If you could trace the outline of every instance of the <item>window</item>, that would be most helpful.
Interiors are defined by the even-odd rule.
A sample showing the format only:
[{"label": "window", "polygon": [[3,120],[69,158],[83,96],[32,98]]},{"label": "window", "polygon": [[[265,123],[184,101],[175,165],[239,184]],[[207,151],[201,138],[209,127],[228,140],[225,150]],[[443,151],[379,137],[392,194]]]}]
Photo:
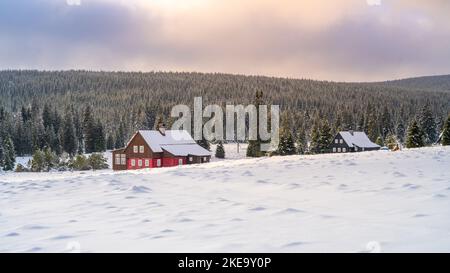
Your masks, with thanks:
[{"label": "window", "polygon": [[144,153],[144,146],[142,145],[140,146],[139,147],[139,153]]},{"label": "window", "polygon": [[338,144],[339,140],[337,139],[335,139],[335,144]]},{"label": "window", "polygon": [[150,165],[150,161],[147,159],[145,159],[145,167],[149,167]]},{"label": "window", "polygon": [[178,160],[178,165],[183,165],[183,160],[181,159]]},{"label": "window", "polygon": [[355,152],[358,152],[358,147],[356,147],[354,148]]},{"label": "window", "polygon": [[205,160],[203,161],[207,161],[207,157],[202,158]]},{"label": "window", "polygon": [[336,148],[335,148],[332,149],[334,154],[336,152]]},{"label": "window", "polygon": [[340,153],[341,152],[341,148],[337,148],[337,152]]},{"label": "window", "polygon": [[116,165],[120,165],[121,163],[121,155],[120,154],[116,154],[115,157],[115,163]]},{"label": "window", "polygon": [[143,163],[141,159],[139,159],[138,162],[138,166],[141,167],[142,167],[142,163]]},{"label": "window", "polygon": [[189,157],[189,161],[192,162],[193,161],[193,157]]},{"label": "window", "polygon": [[131,166],[134,167],[135,165],[135,159],[131,159]]},{"label": "window", "polygon": [[134,153],[138,153],[138,146],[136,145],[133,146],[133,151]]},{"label": "window", "polygon": [[346,152],[346,148],[343,148],[342,150],[345,154]]},{"label": "window", "polygon": [[157,159],[157,167],[161,167],[161,159]]},{"label": "window", "polygon": [[343,144],[343,139],[340,139],[340,143]]},{"label": "window", "polygon": [[126,154],[121,154],[121,163],[120,161],[121,165],[126,165]]}]

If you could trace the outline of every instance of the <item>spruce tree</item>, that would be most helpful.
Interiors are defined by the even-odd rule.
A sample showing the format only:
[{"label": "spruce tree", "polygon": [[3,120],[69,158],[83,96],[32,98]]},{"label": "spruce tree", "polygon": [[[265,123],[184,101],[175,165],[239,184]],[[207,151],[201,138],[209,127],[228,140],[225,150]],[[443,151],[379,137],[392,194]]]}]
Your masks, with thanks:
[{"label": "spruce tree", "polygon": [[13,142],[9,136],[4,140],[3,145],[3,170],[8,171],[14,170],[15,163],[16,161],[16,157],[15,150]]},{"label": "spruce tree", "polygon": [[441,141],[442,145],[446,146],[450,145],[450,115],[449,115],[444,125],[442,135],[442,139]]},{"label": "spruce tree", "polygon": [[417,121],[414,119],[410,124],[408,128],[406,140],[406,147],[409,148],[414,148],[423,147],[424,145],[424,135],[419,126]]},{"label": "spruce tree", "polygon": [[3,147],[4,145],[3,140],[1,134],[0,136],[0,169],[3,169],[4,165],[4,158],[5,154],[4,151],[4,147]]},{"label": "spruce tree", "polygon": [[31,162],[31,170],[34,172],[40,172],[44,170],[45,166],[45,158],[44,153],[42,150],[38,149],[36,149],[33,154],[33,156]]},{"label": "spruce tree", "polygon": [[320,153],[325,153],[329,151],[329,147],[333,139],[333,135],[331,133],[331,129],[327,120],[324,120],[320,128],[319,134],[318,149]]},{"label": "spruce tree", "polygon": [[[264,154],[261,150],[261,139],[259,133],[259,118],[258,118],[257,117],[256,131],[257,133],[256,140],[249,140],[248,143],[247,153],[247,157],[260,157],[264,155]],[[261,91],[256,91],[254,104],[257,110],[258,115],[257,116],[259,117],[259,106],[262,104],[263,92]]]},{"label": "spruce tree", "polygon": [[225,158],[225,152],[224,147],[222,141],[219,141],[219,142],[216,148],[215,157],[218,158],[222,159]]},{"label": "spruce tree", "polygon": [[96,151],[96,145],[95,124],[93,115],[90,106],[87,106],[84,112],[83,119],[83,124],[85,151],[87,153],[91,153]]},{"label": "spruce tree", "polygon": [[283,118],[282,125],[280,129],[280,136],[279,143],[277,151],[278,154],[282,156],[296,154],[296,149],[293,137],[289,127],[288,116],[284,116]]},{"label": "spruce tree", "polygon": [[66,114],[64,120],[63,128],[62,133],[62,146],[64,151],[68,153],[71,157],[74,156],[77,151],[77,144],[76,131],[73,122],[72,116],[70,112],[66,112]]},{"label": "spruce tree", "polygon": [[112,134],[108,134],[107,140],[106,142],[106,146],[107,150],[113,150],[114,148],[114,140]]},{"label": "spruce tree", "polygon": [[436,125],[430,106],[429,102],[427,102],[424,106],[421,113],[420,120],[420,127],[422,131],[424,134],[425,144],[429,145],[434,143],[435,142],[437,138]]},{"label": "spruce tree", "polygon": [[378,136],[375,142],[376,144],[380,146],[384,146],[384,144],[382,136]]},{"label": "spruce tree", "polygon": [[390,133],[391,134],[388,134],[385,141],[385,145],[391,150],[393,150],[398,144],[397,138],[394,134]]},{"label": "spruce tree", "polygon": [[317,123],[316,122],[313,126],[311,133],[311,136],[310,149],[312,153],[319,153],[320,151],[320,142],[319,144],[320,138],[320,134],[319,127]]},{"label": "spruce tree", "polygon": [[198,145],[199,145],[205,149],[209,151],[210,151],[210,145],[209,141],[204,138],[204,135],[201,140],[198,140],[196,141]]},{"label": "spruce tree", "polygon": [[98,120],[95,126],[94,131],[94,152],[104,152],[106,147],[106,138],[102,123],[100,122],[102,121]]},{"label": "spruce tree", "polygon": [[306,152],[307,144],[306,136],[304,131],[301,131],[297,133],[296,141],[297,149],[297,153],[299,154],[303,154]]}]

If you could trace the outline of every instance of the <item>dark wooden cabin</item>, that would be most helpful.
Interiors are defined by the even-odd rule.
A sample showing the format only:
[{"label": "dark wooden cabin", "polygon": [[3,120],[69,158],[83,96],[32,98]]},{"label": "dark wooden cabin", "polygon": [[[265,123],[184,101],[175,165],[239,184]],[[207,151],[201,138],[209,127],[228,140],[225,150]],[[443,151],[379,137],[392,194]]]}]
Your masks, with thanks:
[{"label": "dark wooden cabin", "polygon": [[372,142],[364,132],[344,131],[340,131],[335,137],[329,147],[330,152],[335,153],[359,152],[368,151],[379,150],[380,146]]}]

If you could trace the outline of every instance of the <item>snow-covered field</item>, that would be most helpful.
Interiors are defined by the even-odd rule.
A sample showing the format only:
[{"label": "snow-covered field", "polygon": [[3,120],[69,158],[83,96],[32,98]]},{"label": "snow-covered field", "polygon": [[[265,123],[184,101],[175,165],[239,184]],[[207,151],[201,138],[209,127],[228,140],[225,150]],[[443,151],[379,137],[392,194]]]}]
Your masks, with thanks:
[{"label": "snow-covered field", "polygon": [[0,252],[59,252],[72,251],[95,252],[339,252],[381,251],[386,252],[450,252],[450,148],[437,147],[395,152],[372,152],[353,154],[278,157],[254,159],[239,159],[239,154],[232,155],[236,145],[227,145],[226,150],[234,160],[221,160],[208,164],[143,171],[115,172],[110,171],[62,173],[0,173]]}]

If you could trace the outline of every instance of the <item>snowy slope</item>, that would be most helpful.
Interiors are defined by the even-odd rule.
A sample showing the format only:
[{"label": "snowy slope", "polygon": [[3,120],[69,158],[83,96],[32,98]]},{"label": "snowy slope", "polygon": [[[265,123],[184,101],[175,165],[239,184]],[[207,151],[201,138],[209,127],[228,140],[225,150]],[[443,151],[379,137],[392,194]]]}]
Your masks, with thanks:
[{"label": "snowy slope", "polygon": [[412,251],[450,251],[450,148],[435,147],[397,152],[370,152],[355,154],[342,154],[226,160],[213,162],[209,164],[144,171],[114,172],[110,171],[39,174],[23,173],[0,174],[0,251],[49,252],[79,251],[86,252],[125,252],[137,251],[160,252],[249,252],[356,252],[372,250],[387,252]]}]

